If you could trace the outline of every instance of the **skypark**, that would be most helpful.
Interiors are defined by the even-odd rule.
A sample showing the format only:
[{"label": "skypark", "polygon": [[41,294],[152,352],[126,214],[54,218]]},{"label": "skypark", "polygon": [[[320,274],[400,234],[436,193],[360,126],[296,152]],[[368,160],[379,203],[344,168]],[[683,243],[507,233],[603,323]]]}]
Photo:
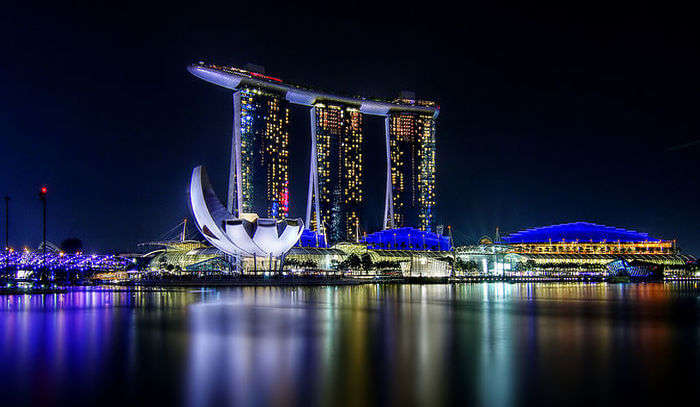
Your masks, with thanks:
[{"label": "skypark", "polygon": [[308,88],[298,85],[287,83],[278,78],[271,76],[234,67],[201,63],[189,65],[188,71],[199,78],[211,83],[230,89],[235,90],[242,86],[260,87],[283,93],[288,101],[294,104],[309,106],[321,101],[334,102],[355,106],[361,113],[378,116],[385,116],[390,112],[406,112],[427,113],[431,114],[436,118],[439,113],[439,106],[434,102],[402,98],[395,101],[382,100],[359,97],[349,97]]}]

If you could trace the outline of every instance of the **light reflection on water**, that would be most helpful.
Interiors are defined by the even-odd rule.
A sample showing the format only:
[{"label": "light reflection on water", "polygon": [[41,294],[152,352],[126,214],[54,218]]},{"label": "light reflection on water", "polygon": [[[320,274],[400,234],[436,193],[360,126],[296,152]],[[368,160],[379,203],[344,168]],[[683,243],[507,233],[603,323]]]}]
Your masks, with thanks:
[{"label": "light reflection on water", "polygon": [[0,296],[0,399],[3,405],[83,405],[146,402],[186,406],[215,405],[507,405],[648,403],[679,392],[697,398],[700,375],[700,291],[695,283],[651,284],[519,284],[491,283],[447,285],[370,285],[346,287],[250,287],[244,288],[110,291],[90,289],[61,294]]}]

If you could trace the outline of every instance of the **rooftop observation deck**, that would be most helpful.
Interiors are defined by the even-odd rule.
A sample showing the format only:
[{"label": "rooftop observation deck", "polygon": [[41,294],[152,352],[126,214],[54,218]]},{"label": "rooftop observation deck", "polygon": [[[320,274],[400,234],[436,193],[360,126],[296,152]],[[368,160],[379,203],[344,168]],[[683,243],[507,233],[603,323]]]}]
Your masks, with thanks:
[{"label": "rooftop observation deck", "polygon": [[435,102],[406,99],[398,99],[393,101],[360,97],[361,96],[344,96],[334,93],[317,90],[285,82],[278,78],[271,76],[234,67],[201,63],[189,65],[188,71],[197,77],[206,81],[229,89],[236,90],[245,86],[258,87],[282,93],[289,102],[300,105],[311,106],[318,102],[335,102],[356,107],[362,113],[372,115],[385,116],[391,112],[411,112],[429,114],[436,118],[439,113],[439,107]]}]

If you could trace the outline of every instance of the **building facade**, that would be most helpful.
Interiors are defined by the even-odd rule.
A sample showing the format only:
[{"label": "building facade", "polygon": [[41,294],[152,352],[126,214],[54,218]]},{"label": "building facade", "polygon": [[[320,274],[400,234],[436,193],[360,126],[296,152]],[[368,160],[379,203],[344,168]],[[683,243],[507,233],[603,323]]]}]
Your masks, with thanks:
[{"label": "building facade", "polygon": [[615,261],[639,262],[660,267],[667,277],[685,276],[690,272],[689,263],[695,260],[693,256],[681,253],[674,240],[665,240],[652,237],[645,233],[586,222],[575,222],[534,228],[520,231],[506,236],[498,243],[478,246],[468,246],[457,248],[456,257],[462,264],[474,266],[465,271],[478,274],[513,275],[544,275],[553,276],[570,275],[607,276],[609,271],[607,266]]},{"label": "building facade", "polygon": [[[363,161],[362,146],[363,142],[362,125],[362,115],[355,107],[334,103],[315,103],[316,150],[319,196],[319,216],[313,215],[311,228],[326,235],[330,242],[357,241],[360,227],[360,217],[363,201]],[[316,218],[320,219],[321,225],[316,225]]]},{"label": "building facade", "polygon": [[273,91],[257,87],[243,87],[240,91],[240,146],[242,198],[242,211],[246,213],[257,213],[260,217],[275,218],[287,218],[289,210],[289,104],[282,95]]},{"label": "building facade", "polygon": [[389,145],[391,168],[391,184],[393,204],[393,227],[416,227],[425,231],[432,230],[436,200],[435,186],[436,166],[436,120],[433,115],[414,112],[392,112],[389,116]]}]

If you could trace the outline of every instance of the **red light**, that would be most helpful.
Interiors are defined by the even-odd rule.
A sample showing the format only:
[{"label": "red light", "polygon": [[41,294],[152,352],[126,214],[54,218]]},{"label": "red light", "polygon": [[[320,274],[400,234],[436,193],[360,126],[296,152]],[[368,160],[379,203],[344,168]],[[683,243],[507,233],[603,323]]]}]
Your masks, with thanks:
[{"label": "red light", "polygon": [[253,76],[258,77],[282,83],[281,82],[283,81],[281,79],[258,73],[254,72],[248,72]]}]

